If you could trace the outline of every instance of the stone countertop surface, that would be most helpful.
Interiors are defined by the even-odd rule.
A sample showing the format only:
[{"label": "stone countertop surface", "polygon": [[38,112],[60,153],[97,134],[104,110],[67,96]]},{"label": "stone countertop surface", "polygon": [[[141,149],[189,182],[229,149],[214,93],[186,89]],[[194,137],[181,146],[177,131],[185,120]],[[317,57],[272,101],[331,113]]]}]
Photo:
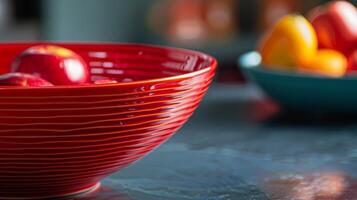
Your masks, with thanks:
[{"label": "stone countertop surface", "polygon": [[271,101],[267,100],[260,90],[251,85],[225,85],[216,83],[209,90],[199,108],[186,124],[168,141],[141,160],[102,181],[102,186],[98,192],[74,198],[78,200],[90,199],[101,200],[254,200],[348,200],[357,199],[357,141],[357,116],[341,116],[291,113],[284,111]]}]

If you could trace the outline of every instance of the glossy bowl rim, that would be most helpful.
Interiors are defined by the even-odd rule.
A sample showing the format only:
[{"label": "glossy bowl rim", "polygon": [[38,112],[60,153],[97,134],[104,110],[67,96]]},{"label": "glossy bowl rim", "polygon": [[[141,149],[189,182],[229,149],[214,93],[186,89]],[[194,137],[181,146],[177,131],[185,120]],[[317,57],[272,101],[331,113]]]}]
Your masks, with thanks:
[{"label": "glossy bowl rim", "polygon": [[181,79],[185,79],[211,72],[211,73],[215,71],[218,63],[216,59],[212,56],[202,52],[198,51],[175,47],[166,46],[160,45],[144,44],[140,43],[131,43],[109,42],[81,42],[73,41],[69,42],[65,41],[27,41],[25,42],[8,42],[0,43],[0,45],[39,45],[43,44],[56,45],[82,45],[89,46],[94,45],[119,46],[128,46],[135,47],[152,48],[165,50],[184,53],[192,54],[197,56],[202,57],[210,61],[207,67],[199,70],[178,75],[174,75],[161,78],[157,78],[137,81],[102,84],[95,84],[73,85],[57,85],[45,87],[35,87],[29,86],[30,87],[7,86],[1,86],[0,90],[42,90],[65,89],[96,88],[104,88],[133,86],[138,85],[153,84],[161,82],[173,81],[177,81]]}]

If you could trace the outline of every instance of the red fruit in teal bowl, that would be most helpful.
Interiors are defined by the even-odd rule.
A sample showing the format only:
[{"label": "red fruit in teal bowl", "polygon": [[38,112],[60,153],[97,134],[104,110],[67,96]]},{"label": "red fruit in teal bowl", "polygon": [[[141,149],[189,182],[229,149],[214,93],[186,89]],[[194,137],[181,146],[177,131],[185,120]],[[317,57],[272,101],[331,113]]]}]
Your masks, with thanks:
[{"label": "red fruit in teal bowl", "polygon": [[356,72],[357,68],[357,50],[355,50],[355,52],[354,50],[350,56],[349,54],[348,61],[348,71],[352,72],[350,71]]},{"label": "red fruit in teal bowl", "polygon": [[332,48],[347,54],[354,49],[357,42],[357,10],[354,5],[346,1],[333,1],[325,5],[317,7],[310,12],[310,20],[316,31],[320,48]]}]

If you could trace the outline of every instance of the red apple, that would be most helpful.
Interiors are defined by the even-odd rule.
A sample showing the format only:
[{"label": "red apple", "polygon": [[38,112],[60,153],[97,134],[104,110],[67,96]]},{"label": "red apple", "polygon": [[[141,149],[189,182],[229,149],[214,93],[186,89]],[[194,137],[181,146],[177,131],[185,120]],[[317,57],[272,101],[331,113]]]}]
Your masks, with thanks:
[{"label": "red apple", "polygon": [[0,75],[0,86],[32,86],[37,87],[50,86],[54,86],[51,83],[39,77],[33,75],[21,73],[8,73],[6,74]]},{"label": "red apple", "polygon": [[346,1],[333,1],[325,5],[317,7],[310,12],[309,17],[312,24],[316,31],[320,48],[331,48],[342,52],[348,54],[354,49],[357,44],[357,10],[354,5]]},{"label": "red apple", "polygon": [[349,71],[353,71],[356,72],[357,70],[357,50],[355,50],[348,58],[348,66],[347,70]]},{"label": "red apple", "polygon": [[39,46],[34,46],[27,49],[18,56],[13,63],[12,68],[12,72],[19,72],[31,74],[38,76],[44,79],[49,81],[55,85],[67,85],[84,84],[89,82],[89,73],[87,65],[83,59],[79,55],[72,51],[68,49],[62,47],[50,45],[37,45]]}]

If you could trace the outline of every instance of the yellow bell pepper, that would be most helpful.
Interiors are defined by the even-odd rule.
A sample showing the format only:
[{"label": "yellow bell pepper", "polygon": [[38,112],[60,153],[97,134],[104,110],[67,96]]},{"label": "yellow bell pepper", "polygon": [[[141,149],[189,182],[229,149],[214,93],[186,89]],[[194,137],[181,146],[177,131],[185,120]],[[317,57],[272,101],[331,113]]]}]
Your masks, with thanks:
[{"label": "yellow bell pepper", "polygon": [[303,73],[306,73],[320,75],[335,77],[340,77],[344,75],[345,75],[346,71],[347,71],[348,61],[346,57],[341,53],[335,50],[329,49],[321,49],[320,51],[319,49],[313,59],[309,62],[299,66],[299,71]]},{"label": "yellow bell pepper", "polygon": [[279,20],[273,27],[264,34],[258,48],[262,56],[262,63],[267,67],[275,69],[292,70],[296,69],[297,65],[303,65],[311,60],[315,56],[318,46],[316,34],[310,22],[300,15],[286,15]]}]

